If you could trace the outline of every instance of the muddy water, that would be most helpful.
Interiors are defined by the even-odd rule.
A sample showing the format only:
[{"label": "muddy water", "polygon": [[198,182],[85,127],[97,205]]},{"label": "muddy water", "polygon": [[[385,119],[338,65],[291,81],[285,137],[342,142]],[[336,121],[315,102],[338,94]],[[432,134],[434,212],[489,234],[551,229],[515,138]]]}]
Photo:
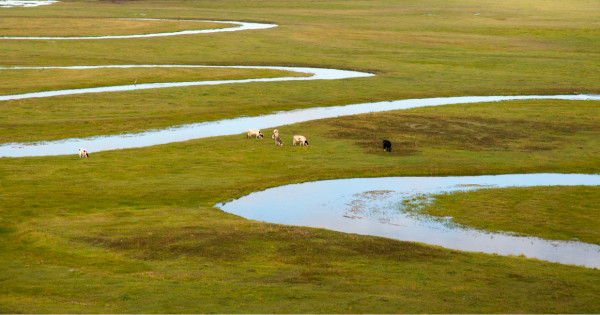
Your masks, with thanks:
[{"label": "muddy water", "polygon": [[513,175],[449,177],[417,177],[361,178],[321,181],[283,186],[252,193],[239,199],[223,204],[215,205],[223,210],[249,219],[283,224],[324,228],[343,232],[386,237],[406,241],[412,241],[430,244],[458,250],[505,255],[523,255],[527,257],[554,262],[600,268],[600,246],[576,241],[554,241],[531,237],[519,237],[508,234],[489,233],[451,224],[451,218],[436,220],[402,211],[403,201],[419,196],[445,192],[466,191],[484,188],[521,187],[559,185],[600,185],[600,175],[570,174],[518,174]]}]

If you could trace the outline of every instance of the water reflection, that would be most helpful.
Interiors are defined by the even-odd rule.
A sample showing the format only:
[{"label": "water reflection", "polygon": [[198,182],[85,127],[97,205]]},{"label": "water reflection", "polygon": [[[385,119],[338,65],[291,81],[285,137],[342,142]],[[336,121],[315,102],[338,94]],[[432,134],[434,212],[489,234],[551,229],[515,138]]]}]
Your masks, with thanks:
[{"label": "water reflection", "polygon": [[[400,100],[394,101],[354,104],[341,106],[323,107],[295,110],[254,117],[245,117],[209,122],[204,122],[173,127],[140,133],[93,137],[81,139],[69,139],[36,143],[11,143],[0,145],[0,157],[13,157],[57,155],[74,154],[78,147],[85,147],[90,153],[108,150],[142,147],[216,136],[233,135],[242,133],[250,127],[265,129],[311,120],[385,111],[414,108],[418,107],[498,101],[544,99],[583,100],[600,100],[600,95],[569,95],[533,96],[473,96]],[[289,80],[308,80],[312,78],[333,79],[328,69],[318,69],[323,70],[321,75],[310,77],[294,77]],[[361,73],[338,72],[342,75],[361,75]],[[316,71],[311,68],[301,68],[303,72]],[[285,67],[278,68],[292,69]]]},{"label": "water reflection", "polygon": [[454,224],[448,224],[450,217],[445,220],[432,220],[401,211],[403,200],[411,199],[424,194],[438,194],[443,192],[464,191],[493,187],[517,187],[563,185],[600,185],[600,175],[572,174],[514,174],[512,175],[448,177],[417,177],[361,178],[323,181],[282,186],[254,193],[228,203],[215,205],[223,210],[249,219],[284,224],[324,228],[344,232],[386,237],[400,240],[420,242],[458,250],[490,253],[504,255],[519,255],[554,262],[600,268],[600,246],[572,241],[554,241],[531,237],[518,237],[507,234],[489,233],[461,227]]},{"label": "water reflection", "polygon": [[238,83],[263,82],[290,81],[317,80],[328,80],[354,78],[373,76],[373,74],[354,71],[321,68],[299,67],[261,66],[221,66],[199,65],[103,65],[101,66],[81,66],[27,67],[0,67],[0,70],[10,70],[14,71],[25,70],[39,70],[54,69],[77,70],[117,68],[123,69],[134,68],[222,68],[245,69],[260,69],[289,71],[307,74],[308,76],[294,77],[255,78],[232,80],[214,80],[198,81],[176,82],[167,82],[136,84],[75,89],[59,90],[36,92],[8,95],[0,95],[0,101],[47,97],[93,93],[118,92],[140,90],[164,88],[206,85],[218,85]]},{"label": "water reflection", "polygon": [[0,8],[21,7],[32,7],[44,5],[48,5],[59,2],[59,1],[42,0],[38,1],[30,0],[32,1],[26,0],[4,0],[0,1]]}]

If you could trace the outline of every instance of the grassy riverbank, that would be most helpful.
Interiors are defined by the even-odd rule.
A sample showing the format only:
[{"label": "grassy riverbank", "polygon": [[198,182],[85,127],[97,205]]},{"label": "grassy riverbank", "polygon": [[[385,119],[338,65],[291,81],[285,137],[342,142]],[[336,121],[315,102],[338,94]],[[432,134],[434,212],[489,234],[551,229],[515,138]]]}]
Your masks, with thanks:
[{"label": "grassy riverbank", "polygon": [[[3,201],[2,256],[4,310],[19,312],[212,312],[486,312],[597,312],[598,270],[559,265],[522,258],[466,253],[378,238],[247,221],[212,208],[213,204],[257,190],[293,182],[332,178],[368,176],[560,172],[598,173],[600,160],[590,158],[576,167],[572,159],[574,149],[583,158],[597,153],[597,103],[585,102],[530,101],[452,106],[330,119],[280,127],[286,145],[277,148],[270,140],[247,140],[244,135],[210,138],[148,148],[94,153],[86,160],[72,156],[2,159],[2,197]],[[547,216],[546,208],[566,208],[576,200],[599,194],[600,187],[583,189],[552,188],[561,194],[542,203],[528,204],[528,213]],[[413,145],[405,149],[398,138],[392,154],[385,154],[371,138],[386,131],[390,124],[407,129],[403,134]],[[562,216],[561,233],[600,223],[596,216],[581,217],[582,209],[573,209],[573,216]],[[489,195],[469,203],[473,209],[500,208],[504,199]],[[290,135],[301,131],[311,139],[310,148],[289,146]],[[476,144],[475,137],[502,130],[503,137],[495,136],[497,143]],[[598,231],[582,231],[572,236],[582,239],[598,239]],[[557,115],[567,109],[579,114],[557,120]],[[488,219],[504,229],[514,228],[493,217]],[[529,221],[519,221],[515,230],[529,227]],[[446,139],[452,132],[462,140]],[[534,143],[545,143],[545,148],[533,148]],[[517,191],[516,196],[532,193]]]},{"label": "grassy riverbank", "polygon": [[600,201],[600,189],[593,187],[553,187],[513,188],[486,190],[464,193],[436,195],[433,203],[418,211],[440,217],[452,216],[454,222],[484,230],[502,232],[512,232],[522,235],[534,235],[545,239],[564,240],[573,240],[600,245],[600,237],[596,227],[600,220],[600,214],[597,207]]},{"label": "grassy riverbank", "polygon": [[[556,264],[531,259],[461,252],[420,244],[315,229],[254,222],[224,213],[212,205],[262,189],[290,183],[324,179],[371,176],[428,176],[547,172],[600,173],[600,103],[588,101],[514,101],[424,108],[322,120],[278,127],[286,145],[277,148],[270,139],[248,140],[244,134],[134,149],[91,153],[90,159],[66,156],[0,159],[0,313],[559,313],[599,313],[600,272],[596,269]],[[549,3],[544,1],[489,3],[474,1],[429,2],[377,1],[278,2],[76,1],[35,8],[0,9],[1,18],[76,17],[133,17],[215,19],[272,22],[281,26],[266,30],[134,40],[80,41],[1,41],[5,56],[0,66],[51,66],[117,64],[204,64],[293,65],[355,69],[377,73],[376,77],[335,81],[259,83],[214,87],[194,87],[0,102],[0,142],[52,139],[139,130],[297,108],[448,95],[549,94],[584,92],[600,93],[597,46],[600,38],[596,6],[587,2]],[[517,189],[472,192],[457,200],[439,197],[434,214],[454,216],[458,222],[492,230],[505,230],[555,239],[578,239],[598,244],[597,187],[554,187],[541,190]],[[123,72],[113,70],[82,72],[82,81],[72,78],[52,80],[53,72],[28,73],[34,85],[0,69],[17,91],[33,91],[38,84],[76,87],[120,82]],[[140,70],[133,74],[154,80],[184,80],[199,76],[253,77],[257,72],[220,70],[167,72]],[[310,147],[291,147],[293,134],[308,136]],[[393,141],[393,153],[384,153],[380,148],[382,137]]]},{"label": "grassy riverbank", "polygon": [[[597,71],[600,28],[597,10],[585,1],[570,1],[568,5],[538,1],[504,1],[500,3],[481,3],[477,1],[425,1],[418,4],[401,1],[344,1],[319,2],[263,2],[249,4],[243,1],[212,2],[142,1],[117,2],[99,1],[66,2],[35,8],[11,8],[0,13],[3,19],[42,18],[55,29],[88,23],[106,28],[106,18],[158,18],[257,21],[279,24],[274,29],[121,40],[3,40],[3,66],[62,66],[118,64],[167,64],[266,65],[328,67],[377,73],[376,77],[346,80],[262,83],[228,86],[174,88],[160,91],[134,91],[0,102],[1,123],[11,127],[0,130],[0,142],[43,140],[45,136],[55,139],[143,130],[193,122],[262,114],[291,109],[411,98],[464,95],[547,94],[599,93],[600,72]],[[111,83],[113,70],[105,70],[106,77],[95,72],[64,73],[61,77],[84,76],[68,85],[69,89]],[[16,91],[29,90],[41,84],[17,79]],[[135,72],[113,81],[133,83],[137,77],[152,74]],[[19,73],[3,70],[0,75],[8,82]],[[123,32],[118,24],[106,32]],[[177,75],[184,81],[191,77],[186,73]],[[157,79],[165,75],[160,70],[156,70]],[[12,32],[9,26],[2,34]]]}]

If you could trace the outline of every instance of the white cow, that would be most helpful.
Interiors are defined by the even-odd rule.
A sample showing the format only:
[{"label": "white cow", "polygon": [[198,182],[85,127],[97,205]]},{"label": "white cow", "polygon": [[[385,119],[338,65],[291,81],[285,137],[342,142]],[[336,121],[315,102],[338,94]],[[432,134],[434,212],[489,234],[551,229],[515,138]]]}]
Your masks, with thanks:
[{"label": "white cow", "polygon": [[298,143],[302,146],[306,145],[307,147],[308,145],[308,140],[307,142],[306,137],[300,135],[296,135],[294,136],[293,137],[293,144],[295,147],[296,143]]},{"label": "white cow", "polygon": [[81,158],[83,157],[88,158],[89,156],[89,155],[86,149],[80,148],[78,150],[80,159]]},{"label": "white cow", "polygon": [[279,131],[276,129],[273,130],[272,139],[274,139],[274,140],[279,137]]},{"label": "white cow", "polygon": [[256,138],[264,139],[264,135],[261,133],[260,129],[248,129],[247,139],[248,138],[250,138],[252,136],[256,136]]}]

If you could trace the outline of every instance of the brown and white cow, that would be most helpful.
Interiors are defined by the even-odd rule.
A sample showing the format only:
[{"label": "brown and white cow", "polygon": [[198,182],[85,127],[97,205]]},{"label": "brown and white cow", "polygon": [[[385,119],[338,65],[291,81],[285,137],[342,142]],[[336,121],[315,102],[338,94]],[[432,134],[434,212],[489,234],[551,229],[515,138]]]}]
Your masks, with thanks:
[{"label": "brown and white cow", "polygon": [[298,143],[302,146],[306,145],[307,146],[308,146],[308,142],[304,136],[300,135],[296,135],[294,136],[293,137],[293,144],[295,147],[296,143]]},{"label": "brown and white cow", "polygon": [[276,136],[275,141],[276,145],[281,146],[283,146],[283,143],[281,138],[277,137]]},{"label": "brown and white cow", "polygon": [[247,138],[251,138],[249,137],[254,136],[257,138],[263,139],[264,137],[265,136],[261,133],[260,129],[248,129]]}]

